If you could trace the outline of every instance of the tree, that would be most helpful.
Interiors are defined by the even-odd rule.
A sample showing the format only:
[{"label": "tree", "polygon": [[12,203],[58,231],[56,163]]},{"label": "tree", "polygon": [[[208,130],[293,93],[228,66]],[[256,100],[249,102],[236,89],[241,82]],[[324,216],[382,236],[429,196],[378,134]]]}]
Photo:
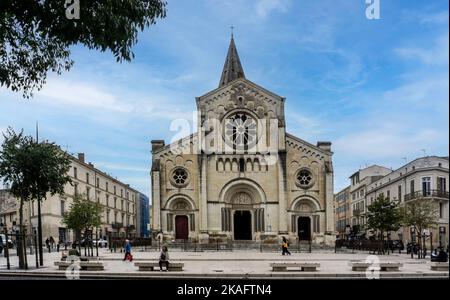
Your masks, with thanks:
[{"label": "tree", "polygon": [[[157,18],[164,18],[166,14],[166,2],[162,0],[72,0],[66,8],[66,1],[58,0],[1,0],[0,5],[0,86],[4,85],[14,91],[23,91],[23,97],[30,98],[34,89],[40,89],[45,82],[47,74],[50,70],[59,74],[64,70],[69,70],[74,63],[70,58],[70,47],[77,44],[81,44],[89,48],[102,51],[110,50],[118,61],[130,61],[134,56],[130,48],[136,44],[138,31],[155,23]],[[68,19],[75,10],[79,11],[79,18]]]},{"label": "tree", "polygon": [[434,227],[434,225],[438,224],[438,209],[436,203],[428,199],[422,198],[417,199],[406,203],[404,207],[402,207],[402,216],[403,222],[405,226],[410,226],[414,229],[418,236],[419,245],[422,249],[426,245],[422,245],[422,235],[424,230]]},{"label": "tree", "polygon": [[19,267],[26,267],[25,247],[23,243],[23,234],[25,234],[23,226],[23,206],[25,202],[35,200],[40,201],[46,199],[47,195],[63,194],[65,185],[71,182],[70,178],[67,174],[70,168],[70,156],[54,143],[43,142],[39,143],[29,136],[24,136],[23,131],[16,133],[10,126],[3,135],[4,139],[0,153],[0,177],[2,177],[4,182],[10,184],[10,193],[20,200],[19,211],[19,222],[20,234],[22,234],[18,240]]},{"label": "tree", "polygon": [[103,223],[101,222],[102,206],[95,202],[90,201],[83,195],[76,194],[73,198],[73,201],[68,212],[64,213],[62,223],[66,225],[70,229],[74,230],[77,240],[78,240],[80,236],[82,231],[90,231],[98,227]]},{"label": "tree", "polygon": [[[402,220],[399,207],[399,203],[396,201],[391,201],[389,197],[385,198],[383,194],[380,194],[377,198],[372,204],[368,206],[368,217],[366,227],[375,231],[378,231],[380,235],[380,242],[383,243],[384,239],[384,233],[398,230],[401,226],[401,220]],[[384,247],[380,248],[383,249]]]}]

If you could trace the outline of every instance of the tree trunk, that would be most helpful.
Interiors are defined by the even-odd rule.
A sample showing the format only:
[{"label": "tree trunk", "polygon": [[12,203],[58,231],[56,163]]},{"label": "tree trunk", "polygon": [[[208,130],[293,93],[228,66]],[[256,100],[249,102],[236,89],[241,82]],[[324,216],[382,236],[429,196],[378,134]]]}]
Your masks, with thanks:
[{"label": "tree trunk", "polygon": [[423,250],[422,245],[422,228],[420,227],[419,226],[417,232],[418,239],[418,243],[420,251],[418,251],[418,257],[419,259],[422,258],[422,254]]}]

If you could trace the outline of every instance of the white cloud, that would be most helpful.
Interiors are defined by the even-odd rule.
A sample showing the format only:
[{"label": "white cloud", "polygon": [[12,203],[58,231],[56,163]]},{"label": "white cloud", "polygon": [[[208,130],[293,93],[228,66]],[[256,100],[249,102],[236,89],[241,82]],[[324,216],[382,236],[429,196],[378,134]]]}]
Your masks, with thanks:
[{"label": "white cloud", "polygon": [[394,50],[396,54],[405,59],[417,59],[423,63],[430,65],[444,65],[444,66],[449,64],[449,37],[448,33],[437,38],[434,42],[434,44],[429,47],[411,47],[397,48]]},{"label": "white cloud", "polygon": [[182,96],[176,91],[170,89],[169,87],[161,86],[162,82],[153,82],[148,90],[137,90],[111,82],[111,87],[107,89],[101,81],[93,77],[85,77],[85,80],[75,79],[71,80],[58,78],[51,78],[41,91],[37,92],[33,101],[38,101],[41,105],[50,107],[55,106],[63,111],[73,113],[80,113],[84,116],[99,122],[121,127],[134,118],[149,119],[170,120],[180,118],[192,120],[192,111],[195,107],[195,100],[188,104],[183,104],[183,101],[179,101]]},{"label": "white cloud", "polygon": [[449,15],[448,11],[444,11],[440,12],[431,14],[423,14],[419,15],[419,19],[421,23],[430,24],[434,24],[432,25],[439,24],[445,24],[449,22]]},{"label": "white cloud", "polygon": [[68,110],[72,107],[78,107],[80,106],[85,107],[100,108],[104,110],[111,110],[121,112],[129,112],[130,108],[119,102],[116,96],[98,87],[91,83],[76,81],[69,81],[57,78],[53,78],[47,81],[49,82],[42,88],[42,90],[36,93],[36,97],[44,99],[48,102],[56,101],[61,104],[68,105]]},{"label": "white cloud", "polygon": [[324,121],[317,117],[310,115],[306,115],[302,113],[292,111],[287,109],[286,114],[287,131],[292,134],[300,137],[312,143],[322,134],[323,130],[327,126],[324,126]]},{"label": "white cloud", "polygon": [[268,15],[273,11],[285,12],[286,11],[289,4],[289,1],[285,0],[259,0],[257,3],[255,8],[256,10],[257,15],[264,18]]},{"label": "white cloud", "polygon": [[402,13],[403,17],[406,21],[414,22],[414,23],[418,22],[423,25],[431,25],[429,26],[443,25],[448,24],[449,18],[449,14],[448,10],[446,10],[438,12],[428,12],[408,10],[404,10]]},{"label": "white cloud", "polygon": [[439,76],[429,77],[412,81],[394,89],[385,92],[382,96],[386,103],[395,103],[412,104],[420,106],[429,106],[430,102],[434,104],[431,108],[442,108],[442,105],[448,105],[447,98],[448,100],[448,89],[449,85],[448,78],[448,74],[435,74]]},{"label": "white cloud", "polygon": [[440,139],[444,138],[443,134],[437,130],[417,127],[416,131],[409,129],[400,128],[398,123],[383,124],[380,128],[374,128],[366,130],[360,130],[346,135],[338,139],[334,143],[335,151],[344,156],[353,157],[369,158],[373,160],[396,157],[400,158],[412,153],[418,153],[420,149],[427,147],[424,145],[433,145]]}]

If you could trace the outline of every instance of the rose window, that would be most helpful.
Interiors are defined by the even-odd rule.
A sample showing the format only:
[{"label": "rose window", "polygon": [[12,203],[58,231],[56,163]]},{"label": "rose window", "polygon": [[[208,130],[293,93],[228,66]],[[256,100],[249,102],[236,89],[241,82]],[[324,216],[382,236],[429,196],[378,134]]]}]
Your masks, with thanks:
[{"label": "rose window", "polygon": [[312,186],[313,182],[314,179],[312,173],[308,170],[305,169],[298,171],[296,177],[296,184],[302,188],[307,188],[311,186]]},{"label": "rose window", "polygon": [[171,179],[172,183],[176,184],[174,185],[182,186],[187,184],[188,182],[188,174],[186,170],[182,168],[177,168],[172,172]]},{"label": "rose window", "polygon": [[248,149],[248,147],[256,144],[257,136],[257,124],[255,120],[251,117],[244,113],[240,112],[232,115],[227,118],[225,122],[225,135],[226,141],[232,145],[234,149],[241,148]]}]

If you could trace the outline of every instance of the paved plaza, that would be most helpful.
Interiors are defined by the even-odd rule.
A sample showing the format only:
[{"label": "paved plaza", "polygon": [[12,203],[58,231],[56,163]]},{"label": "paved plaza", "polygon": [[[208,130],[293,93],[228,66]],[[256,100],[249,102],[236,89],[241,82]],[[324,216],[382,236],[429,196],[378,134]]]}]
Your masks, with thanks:
[{"label": "paved plaza", "polygon": [[[365,252],[349,253],[335,253],[331,251],[321,251],[310,253],[293,253],[289,256],[283,256],[279,253],[263,253],[247,250],[228,252],[192,252],[170,251],[170,262],[184,262],[184,267],[183,271],[162,272],[158,271],[139,271],[134,262],[150,261],[157,261],[159,253],[154,251],[135,251],[133,263],[122,261],[123,253],[112,253],[106,249],[99,249],[99,259],[104,265],[104,271],[81,271],[81,278],[147,278],[151,279],[170,278],[192,278],[196,279],[213,278],[256,279],[309,279],[313,278],[322,279],[366,279],[366,272],[352,271],[349,263],[357,261],[365,261],[369,254]],[[408,254],[398,254],[382,255],[378,256],[381,262],[400,262],[404,265],[398,271],[380,272],[380,278],[421,278],[426,279],[449,278],[448,272],[430,270],[431,263],[429,259],[411,259]],[[18,261],[17,256],[13,255],[10,259],[11,269],[7,271],[6,260],[2,255],[0,259],[0,274],[1,278],[17,276],[65,277],[65,271],[54,266],[54,262],[60,260],[62,253],[54,252],[44,254],[44,266],[38,269],[35,268],[35,255],[28,255],[29,270],[21,270],[17,269]],[[320,268],[314,272],[289,271],[281,272],[273,272],[269,264],[276,262],[306,262],[320,262]]]}]

